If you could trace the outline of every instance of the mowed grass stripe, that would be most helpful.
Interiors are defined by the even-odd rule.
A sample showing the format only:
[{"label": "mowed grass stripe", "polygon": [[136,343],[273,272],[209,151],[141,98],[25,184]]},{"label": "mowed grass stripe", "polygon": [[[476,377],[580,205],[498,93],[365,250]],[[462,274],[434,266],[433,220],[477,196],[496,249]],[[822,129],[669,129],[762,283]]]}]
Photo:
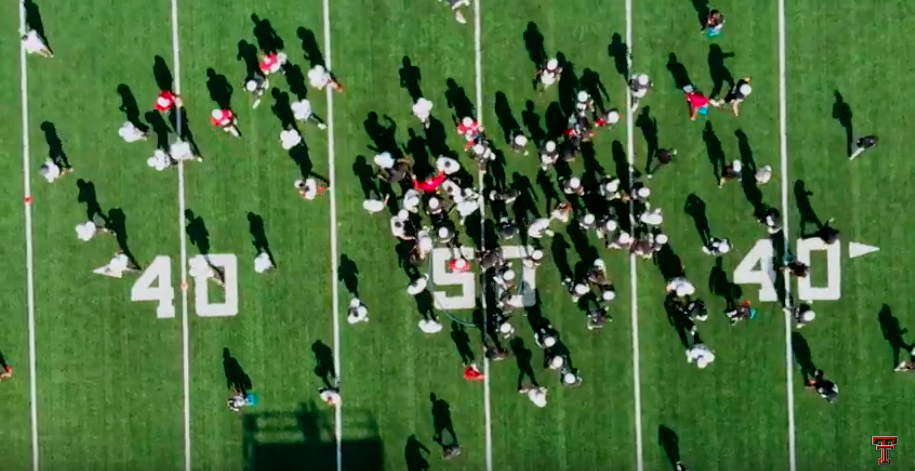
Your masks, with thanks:
[{"label": "mowed grass stripe", "polygon": [[[117,110],[121,102],[116,91],[119,83],[128,83],[143,108],[150,107],[156,90],[151,75],[152,55],[168,53],[167,3],[148,5],[144,11],[161,22],[142,20],[129,5],[103,3],[91,5],[62,5],[42,10],[44,24],[57,56],[30,71],[30,109],[36,170],[48,148],[39,125],[46,120],[54,123],[75,171],[51,185],[35,179],[35,237],[37,296],[38,379],[42,462],[50,468],[79,463],[83,466],[141,469],[177,468],[181,463],[180,422],[180,339],[176,323],[157,319],[153,303],[131,304],[128,297],[134,276],[118,280],[91,274],[92,269],[105,264],[118,247],[110,237],[102,235],[85,245],[74,237],[73,227],[87,218],[85,207],[77,202],[77,178],[93,182],[101,209],[121,208],[126,216],[128,243],[137,259],[147,264],[157,255],[176,255],[178,244],[173,231],[175,192],[175,175],[151,173],[144,161],[153,149],[149,142],[127,145],[115,136],[124,116]],[[110,25],[85,35],[85,25],[98,22]]]},{"label": "mowed grass stripe", "polygon": [[[718,355],[714,364],[702,372],[682,361],[684,348],[664,314],[664,279],[658,267],[645,262],[640,268],[640,324],[642,328],[643,392],[646,468],[664,467],[668,457],[659,442],[661,426],[671,429],[679,436],[680,457],[690,466],[721,470],[725,463],[740,462],[748,469],[784,469],[787,465],[787,434],[785,400],[782,314],[775,304],[757,304],[756,286],[742,286],[742,297],[753,301],[760,314],[758,319],[732,328],[723,317],[725,302],[713,285],[716,260],[702,253],[694,222],[684,209],[692,194],[704,201],[712,235],[730,238],[736,250],[723,258],[720,268],[732,282],[734,269],[755,242],[766,234],[755,222],[752,205],[739,183],[731,182],[719,191],[704,139],[704,121],[689,122],[682,96],[668,67],[673,52],[695,86],[709,94],[717,80],[712,67],[717,45],[722,53],[735,53],[723,62],[735,79],[752,75],[754,91],[738,118],[713,109],[708,120],[728,162],[738,157],[746,164],[751,156],[758,166],[771,165],[778,171],[777,148],[777,64],[774,5],[714,5],[729,16],[724,35],[711,42],[700,34],[696,13],[689,4],[659,5],[635,3],[635,73],[649,73],[656,86],[643,103],[637,119],[636,153],[638,170],[646,166],[646,116],[656,119],[658,146],[680,150],[674,163],[652,179],[653,200],[665,213],[665,231],[670,235],[671,247],[709,308],[709,320],[699,325],[701,336]],[[778,207],[781,195],[777,177],[761,189],[764,203]],[[732,446],[736,442],[747,446]]]},{"label": "mowed grass stripe", "polygon": [[[280,122],[272,113],[273,98],[268,94],[257,109],[252,110],[250,97],[243,89],[244,63],[235,59],[240,39],[256,45],[251,14],[269,21],[282,39],[291,63],[308,70],[297,35],[299,26],[319,32],[320,17],[290,18],[283,13],[301,5],[281,4],[263,8],[250,3],[217,10],[207,4],[182,6],[182,21],[200,26],[182,36],[186,94],[195,98],[187,110],[206,162],[188,166],[188,207],[207,222],[213,252],[238,255],[240,311],[236,318],[192,318],[192,417],[194,469],[264,466],[266,462],[286,466],[312,459],[333,445],[331,416],[316,399],[320,382],[312,372],[314,361],[311,346],[317,339],[332,346],[330,268],[327,263],[330,242],[327,233],[328,209],[326,197],[305,203],[291,186],[300,171],[279,145]],[[260,402],[242,419],[223,408],[227,393],[222,362],[223,349],[227,347],[251,378]],[[230,102],[239,117],[240,141],[211,127],[208,122],[209,111],[217,106],[210,98],[207,83],[207,68],[225,76],[234,89]],[[278,267],[276,272],[256,274],[253,270],[254,251],[248,213],[262,217],[266,236]],[[325,136],[310,123],[300,124],[316,174],[327,175]],[[319,116],[327,115],[323,95],[310,90],[308,97]],[[270,78],[272,87],[287,93],[290,89],[282,75]],[[312,5],[320,11],[319,1]],[[198,252],[192,247],[189,256]]]},{"label": "mowed grass stripe", "polygon": [[[370,112],[375,112],[383,125],[386,114],[396,123],[396,137],[402,146],[411,141],[410,130],[422,138],[424,129],[412,115],[410,95],[399,87],[403,56],[408,56],[421,73],[420,87],[425,97],[433,101],[432,115],[441,122],[450,147],[459,152],[464,145],[453,132],[453,120],[445,98],[447,79],[452,78],[472,102],[474,94],[473,28],[456,24],[446,8],[436,3],[419,5],[400,2],[351,4],[348,8],[333,9],[334,68],[347,87],[346,94],[335,99],[337,145],[338,211],[340,252],[358,264],[360,295],[369,308],[371,321],[364,325],[343,325],[344,379],[344,440],[382,439],[385,469],[403,468],[405,444],[411,434],[433,451],[430,460],[437,467],[481,469],[484,465],[484,423],[482,383],[466,383],[461,377],[460,357],[449,337],[449,319],[443,315],[444,331],[432,337],[419,332],[417,306],[405,290],[408,280],[399,267],[385,212],[371,218],[361,208],[363,193],[353,168],[360,156],[370,163],[375,152],[368,148],[372,143],[363,124]],[[455,430],[465,452],[451,462],[440,462],[440,449],[432,441],[433,429],[430,392],[449,403]],[[355,468],[380,469],[376,462],[366,462],[354,450],[358,443],[344,444],[344,465]],[[459,311],[454,314],[470,319],[471,311]],[[393,27],[404,22],[416,26],[409,28]],[[472,170],[471,162],[462,155],[461,161]]]},{"label": "mowed grass stripe", "polygon": [[[789,92],[792,105],[790,138],[793,178],[805,181],[815,213],[822,220],[835,217],[833,225],[842,231],[842,299],[817,306],[817,325],[803,331],[815,365],[840,386],[838,403],[829,405],[797,384],[799,468],[819,468],[854,463],[863,469],[877,469],[877,454],[870,445],[870,435],[899,435],[900,442],[906,439],[906,425],[912,421],[911,410],[893,406],[912,398],[909,376],[893,372],[894,354],[881,329],[893,322],[879,321],[883,303],[902,329],[912,326],[911,297],[907,295],[912,275],[906,262],[912,257],[911,237],[907,229],[907,201],[911,200],[913,190],[908,182],[913,166],[906,156],[908,136],[898,130],[906,126],[907,103],[895,92],[907,88],[906,65],[912,62],[912,53],[904,47],[903,32],[911,28],[910,8],[888,5],[868,10],[869,21],[849,35],[844,19],[864,14],[865,4],[853,2],[831,10],[809,2],[800,2],[789,19]],[[850,108],[854,136],[877,134],[881,140],[878,148],[852,162],[847,162],[845,130],[834,117],[837,90]],[[882,251],[852,260],[848,256],[848,241],[879,246]],[[911,466],[915,459],[911,450],[901,446],[891,453],[894,466]],[[815,286],[825,286],[825,269],[813,272]],[[902,349],[896,351],[900,360],[909,358]]]},{"label": "mowed grass stripe", "polygon": [[[561,332],[562,340],[570,349],[573,366],[579,369],[585,380],[580,389],[563,389],[555,372],[543,369],[543,353],[534,345],[532,328],[520,313],[513,322],[520,340],[532,353],[532,364],[538,383],[549,387],[549,406],[541,411],[517,392],[519,368],[514,358],[493,365],[493,407],[496,462],[514,469],[558,468],[599,468],[611,463],[623,467],[634,467],[633,405],[631,361],[632,349],[628,318],[629,306],[628,265],[624,253],[600,251],[619,297],[610,307],[615,320],[600,331],[587,331],[585,316],[560,285],[564,265],[579,271],[588,246],[599,247],[601,243],[594,237],[579,239],[573,221],[567,228],[556,222],[556,237],[543,240],[549,259],[538,271],[537,279],[541,313]],[[489,134],[506,155],[506,182],[518,185],[527,178],[534,188],[536,211],[546,215],[558,202],[548,200],[538,180],[539,165],[535,145],[528,156],[515,155],[508,149],[505,133],[513,118],[530,135],[535,115],[541,130],[565,129],[561,108],[571,103],[578,88],[576,82],[586,76],[586,68],[598,76],[608,95],[601,98],[610,107],[625,108],[624,81],[606,52],[614,30],[623,31],[622,5],[602,5],[599,15],[619,19],[596,29],[590,23],[568,30],[574,19],[584,15],[585,5],[571,3],[553,7],[517,3],[489,7],[484,13],[484,90]],[[573,174],[580,177],[592,165],[599,173],[612,175],[625,170],[624,126],[600,131],[594,141],[595,157],[589,164],[582,156],[570,166]],[[543,92],[534,91],[531,80],[537,68],[525,47],[536,51],[536,34],[541,34],[547,57],[554,57],[561,51],[572,65],[565,67],[561,81]],[[520,13],[509,18],[501,13],[506,9]],[[555,172],[551,172],[551,185],[558,190]],[[534,108],[526,108],[529,99]]]}]

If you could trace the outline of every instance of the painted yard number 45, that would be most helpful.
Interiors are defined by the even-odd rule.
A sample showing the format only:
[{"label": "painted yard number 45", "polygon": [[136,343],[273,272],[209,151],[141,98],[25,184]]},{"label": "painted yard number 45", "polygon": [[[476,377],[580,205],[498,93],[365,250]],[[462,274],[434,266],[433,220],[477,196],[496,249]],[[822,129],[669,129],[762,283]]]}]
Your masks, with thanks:
[{"label": "painted yard number 45", "polygon": [[[223,302],[210,302],[209,285],[222,289],[217,284],[209,282],[207,278],[199,275],[194,278],[194,287],[195,309],[198,316],[205,317],[229,317],[238,315],[238,281],[237,258],[234,254],[212,254],[205,257],[211,265],[222,272],[225,286]],[[166,319],[175,317],[175,292],[172,282],[172,267],[171,258],[167,256],[157,256],[137,280],[131,290],[131,302],[157,302],[157,318]]]}]

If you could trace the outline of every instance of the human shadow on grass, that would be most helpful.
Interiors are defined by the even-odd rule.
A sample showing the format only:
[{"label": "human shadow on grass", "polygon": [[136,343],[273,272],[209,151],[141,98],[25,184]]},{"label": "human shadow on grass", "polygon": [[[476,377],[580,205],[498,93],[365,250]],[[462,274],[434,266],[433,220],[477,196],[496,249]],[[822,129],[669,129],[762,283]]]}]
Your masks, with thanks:
[{"label": "human shadow on grass", "polygon": [[346,254],[341,254],[338,270],[338,281],[342,282],[349,293],[354,297],[359,297],[358,282],[359,269],[355,262]]},{"label": "human shadow on grass", "polygon": [[[814,193],[808,190],[803,180],[796,180],[794,187],[794,192],[797,208],[800,215],[800,233],[801,237],[809,237],[824,227],[823,223],[816,214],[813,208],[810,198]],[[808,232],[806,228],[810,225],[814,226],[814,231]]]},{"label": "human shadow on grass", "polygon": [[274,115],[280,122],[284,130],[293,129],[298,130],[294,114],[291,108],[291,101],[288,93],[277,88],[275,88],[270,92],[275,102],[271,105],[271,109]]},{"label": "human shadow on grass", "polygon": [[623,42],[621,34],[617,32],[611,36],[611,42],[608,47],[608,55],[613,59],[617,73],[625,80],[629,80],[629,66],[628,55],[629,53],[627,44]]},{"label": "human shadow on grass", "polygon": [[188,143],[190,146],[194,155],[198,156],[202,155],[196,141],[189,122],[189,115],[187,111],[184,107],[179,108],[173,108],[168,115],[170,124],[176,135],[182,140]]},{"label": "human shadow on grass", "polygon": [[[523,34],[523,38],[529,57],[535,68],[539,70],[547,62],[547,56],[544,44],[544,37],[535,22],[529,22],[526,29]],[[536,79],[534,83],[536,86]]]},{"label": "human shadow on grass", "polygon": [[431,468],[429,462],[425,455],[430,455],[430,450],[419,441],[416,436],[411,434],[405,446],[404,453],[407,467],[407,471],[427,471]]},{"label": "human shadow on grass", "polygon": [[833,119],[836,119],[844,129],[846,137],[846,149],[847,155],[851,156],[853,149],[853,123],[852,121],[853,115],[851,107],[844,99],[841,93],[837,89],[834,93],[835,102],[833,106],[832,115]]},{"label": "human shadow on grass", "polygon": [[[454,428],[450,408],[450,404],[445,400],[438,397],[432,392],[429,397],[432,404],[432,411],[434,432],[432,440],[444,448],[453,445],[459,444]],[[447,432],[451,439],[446,440],[444,435]]]},{"label": "human shadow on grass", "polygon": [[252,238],[252,244],[257,254],[266,253],[273,263],[273,256],[269,247],[269,242],[266,234],[264,221],[262,217],[253,212],[249,212],[247,215],[247,219],[249,223],[249,231]]},{"label": "human shadow on grass", "polygon": [[450,336],[456,347],[464,365],[474,364],[475,358],[470,342],[470,338],[465,329],[464,325],[452,320],[451,325],[451,332]]},{"label": "human shadow on grass", "polygon": [[333,352],[331,348],[320,340],[313,342],[311,349],[314,355],[315,363],[314,373],[320,378],[326,387],[331,388],[335,387],[336,383],[336,374],[334,364]]},{"label": "human shadow on grass", "polygon": [[712,165],[715,181],[719,183],[725,164],[725,156],[722,144],[714,130],[711,122],[706,122],[702,135],[706,148],[709,161]]},{"label": "human shadow on grass", "polygon": [[119,110],[125,114],[126,120],[132,124],[142,132],[146,133],[149,129],[149,126],[142,122],[140,118],[140,111],[136,99],[128,85],[122,83],[118,85],[117,90],[122,102],[119,108]]},{"label": "human shadow on grass", "polygon": [[686,87],[692,85],[692,83],[689,77],[687,69],[683,64],[679,62],[675,53],[670,53],[668,61],[666,66],[674,81],[676,88],[682,90]]},{"label": "human shadow on grass", "polygon": [[356,158],[353,164],[352,169],[354,176],[356,176],[359,181],[363,194],[364,199],[368,199],[379,195],[379,190],[377,181],[375,176],[375,172],[371,165],[368,163],[365,156],[359,155]]},{"label": "human shadow on grass", "polygon": [[528,100],[525,105],[525,109],[521,113],[522,122],[527,129],[533,143],[538,148],[544,144],[547,138],[546,133],[541,126],[540,122],[541,120],[540,115],[535,112],[535,104],[532,100]]},{"label": "human shadow on grass", "polygon": [[893,368],[900,364],[900,360],[899,351],[902,350],[911,356],[914,345],[906,342],[904,336],[908,330],[901,327],[899,319],[893,315],[890,307],[884,303],[878,315],[881,331],[885,340],[889,343],[893,356]]},{"label": "human shadow on grass", "polygon": [[109,210],[107,220],[107,228],[113,233],[120,251],[126,255],[132,266],[140,266],[130,249],[128,245],[128,236],[126,226],[126,215],[121,208],[113,208]]},{"label": "human shadow on grass", "polygon": [[813,362],[810,348],[805,338],[798,332],[793,332],[791,336],[791,342],[792,348],[795,358],[799,365],[804,382],[807,383],[810,378],[814,377],[817,368]]},{"label": "human shadow on grass", "polygon": [[426,141],[430,151],[433,155],[440,156],[448,156],[456,159],[457,155],[447,144],[448,137],[448,132],[442,122],[433,116],[430,116],[428,126],[425,130]]},{"label": "human shadow on grass", "polygon": [[597,109],[602,113],[607,110],[605,104],[609,99],[609,95],[598,73],[589,68],[585,68],[583,71],[579,81],[581,89],[587,91],[594,101]]},{"label": "human shadow on grass", "polygon": [[206,84],[210,97],[217,105],[220,109],[225,110],[231,109],[231,97],[234,90],[225,75],[219,74],[212,68],[208,68],[206,72],[207,76],[207,80]]},{"label": "human shadow on grass", "polygon": [[303,100],[307,98],[308,90],[306,83],[306,79],[299,64],[287,64],[284,68],[284,74],[291,93],[295,96],[297,100]]},{"label": "human shadow on grass", "polygon": [[562,201],[558,191],[551,177],[551,173],[540,168],[536,178],[536,182],[544,197],[544,211],[549,212],[558,204]]},{"label": "human shadow on grass", "polygon": [[159,55],[154,56],[153,73],[156,84],[160,91],[173,91],[174,79],[171,71],[165,59]]},{"label": "human shadow on grass", "polygon": [[711,236],[710,227],[706,211],[706,204],[701,198],[694,194],[690,194],[687,198],[684,210],[693,220],[697,231],[698,232],[703,246],[708,246]]},{"label": "human shadow on grass", "polygon": [[710,10],[708,4],[708,0],[691,0],[693,6],[697,14],[698,19],[700,26],[705,27]]},{"label": "human shadow on grass", "polygon": [[568,249],[571,247],[563,235],[558,233],[553,236],[550,248],[553,260],[559,272],[561,279],[571,278],[573,274],[568,255]]},{"label": "human shadow on grass", "polygon": [[[558,86],[558,101],[563,113],[563,132],[568,126],[568,117],[574,115],[576,108],[576,97],[577,93],[580,89],[580,81],[575,71],[575,64],[568,60],[562,52],[557,52],[557,58],[562,66],[562,72],[559,78]],[[548,121],[549,119],[549,109],[548,111]]]},{"label": "human shadow on grass", "polygon": [[510,347],[516,361],[519,371],[517,384],[519,389],[524,385],[525,377],[533,386],[538,387],[532,363],[533,355],[532,351],[525,346],[523,340],[519,337],[514,337],[510,342]]},{"label": "human shadow on grass", "polygon": [[651,111],[650,106],[645,106],[640,113],[635,123],[636,127],[640,129],[644,137],[647,148],[646,154],[647,158],[645,172],[650,173],[652,163],[655,155],[659,149],[657,120],[650,115]]},{"label": "human shadow on grass", "polygon": [[374,144],[368,147],[375,152],[389,152],[396,158],[400,156],[400,147],[397,142],[396,135],[397,123],[387,115],[384,115],[384,125],[379,121],[379,117],[377,113],[373,111],[368,113],[366,120],[364,120],[364,129]]},{"label": "human shadow on grass", "polygon": [[662,448],[672,467],[676,470],[676,464],[680,461],[679,440],[677,435],[674,430],[664,425],[660,425],[658,432],[658,443]]},{"label": "human shadow on grass", "polygon": [[522,133],[520,124],[514,116],[507,98],[504,92],[500,91],[495,94],[495,111],[499,125],[503,132],[503,137],[506,143],[511,143],[513,136]]},{"label": "human shadow on grass", "polygon": [[680,303],[677,298],[675,293],[669,293],[665,299],[664,304],[665,310],[669,324],[674,328],[676,333],[684,348],[690,348],[690,332],[694,325],[693,321],[682,311]]},{"label": "human shadow on grass", "polygon": [[107,227],[109,223],[108,217],[104,212],[99,204],[95,186],[93,182],[82,179],[78,179],[76,183],[78,188],[78,193],[77,202],[86,205],[86,218],[90,221],[96,222],[98,217],[102,222],[103,227]]},{"label": "human shadow on grass", "polygon": [[30,29],[34,30],[48,48],[52,48],[44,27],[39,7],[33,0],[23,0],[22,5],[25,16],[25,25]]},{"label": "human shadow on grass", "polygon": [[164,151],[169,151],[170,145],[169,136],[171,132],[165,120],[159,112],[154,111],[150,111],[145,113],[144,117],[151,127],[156,136],[157,148]]},{"label": "human shadow on grass", "polygon": [[716,257],[715,265],[710,272],[709,279],[709,289],[711,293],[724,299],[726,304],[726,309],[730,311],[737,308],[737,300],[741,298],[742,294],[742,288],[729,280],[727,272],[723,269],[723,257]]},{"label": "human shadow on grass", "polygon": [[204,221],[202,217],[196,215],[189,209],[185,210],[186,227],[185,231],[192,245],[196,246],[199,252],[205,256],[209,254],[210,248],[210,243],[209,234]]},{"label": "human shadow on grass", "polygon": [[284,48],[284,43],[282,39],[278,34],[271,24],[269,20],[259,18],[257,14],[252,14],[251,19],[254,24],[253,33],[256,39],[259,48],[266,54],[276,53]]},{"label": "human shadow on grass", "polygon": [[67,156],[63,149],[63,145],[56,128],[54,124],[48,121],[41,122],[40,128],[44,133],[46,142],[49,150],[49,158],[62,169],[66,170],[71,168],[71,166]]},{"label": "human shadow on grass", "polygon": [[680,258],[674,251],[669,242],[663,246],[655,255],[654,259],[662,275],[667,282],[674,278],[685,276],[685,271]]},{"label": "human shadow on grass", "polygon": [[309,149],[305,141],[303,141],[288,151],[289,157],[298,168],[302,178],[307,178],[312,176],[327,184],[328,180],[325,177],[321,177],[313,172],[313,164],[310,158]]},{"label": "human shadow on grass", "polygon": [[711,92],[709,94],[709,98],[717,98],[726,82],[732,90],[735,83],[733,76],[725,64],[726,59],[734,57],[736,54],[732,52],[724,52],[718,44],[711,44],[709,47],[708,60],[710,75],[713,85]]},{"label": "human shadow on grass", "polygon": [[756,179],[757,166],[747,136],[742,130],[738,130],[734,132],[738,140],[738,144],[740,159],[743,165],[741,176],[741,183],[746,199],[753,206],[754,216],[758,219],[765,217],[766,206],[763,202],[763,196]]},{"label": "human shadow on grass", "polygon": [[447,78],[446,83],[447,89],[445,93],[446,101],[449,108],[453,110],[453,120],[456,123],[465,117],[475,118],[475,109],[472,103],[468,97],[464,88],[458,85],[456,81],[452,78]]},{"label": "human shadow on grass", "polygon": [[[546,127],[546,138],[560,143],[560,139],[568,128],[569,121],[561,103],[555,101],[550,103],[546,109],[544,123]],[[562,101],[570,101],[564,99]]]},{"label": "human shadow on grass", "polygon": [[420,69],[412,63],[411,59],[407,56],[402,57],[402,66],[399,71],[400,86],[407,91],[413,101],[415,102],[423,96],[420,85],[421,77]]},{"label": "human shadow on grass", "polygon": [[321,49],[318,44],[316,37],[313,31],[303,27],[299,27],[297,30],[297,36],[301,41],[301,47],[302,47],[305,59],[309,62],[311,68],[318,66],[325,66],[325,61]]},{"label": "human shadow on grass", "polygon": [[236,358],[232,356],[229,348],[224,348],[223,353],[223,363],[224,373],[226,380],[227,388],[237,390],[243,395],[247,395],[247,392],[253,387],[253,383],[251,379],[245,372]]},{"label": "human shadow on grass", "polygon": [[246,70],[246,78],[252,78],[259,74],[259,63],[257,55],[258,54],[257,47],[245,40],[239,40],[237,47],[237,55],[236,59],[244,62]]}]

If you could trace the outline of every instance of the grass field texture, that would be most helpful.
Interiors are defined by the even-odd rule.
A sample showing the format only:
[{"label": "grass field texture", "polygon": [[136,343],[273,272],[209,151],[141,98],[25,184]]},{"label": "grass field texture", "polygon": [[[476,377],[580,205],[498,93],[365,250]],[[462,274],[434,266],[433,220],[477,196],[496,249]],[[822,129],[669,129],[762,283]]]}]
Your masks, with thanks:
[{"label": "grass field texture", "polygon": [[[16,375],[0,385],[5,470],[194,470],[339,469],[335,429],[341,429],[342,470],[405,470],[405,447],[411,434],[428,448],[430,469],[595,470],[664,470],[676,453],[694,470],[876,469],[872,435],[899,435],[892,466],[904,469],[915,466],[915,448],[903,432],[912,419],[913,377],[891,370],[906,353],[889,341],[892,325],[914,326],[908,203],[914,196],[909,148],[908,67],[915,59],[906,34],[915,26],[913,6],[904,2],[787,2],[784,9],[785,49],[779,50],[779,2],[723,0],[711,6],[726,13],[724,35],[711,41],[699,32],[700,0],[630,1],[626,1],[484,2],[466,10],[468,25],[457,24],[443,2],[378,0],[189,2],[40,1],[40,15],[55,58],[28,57],[26,104],[20,96],[18,4],[0,6],[0,64],[0,112],[7,132],[0,133],[0,235],[3,324],[0,348]],[[517,356],[490,364],[487,383],[466,383],[449,322],[437,336],[420,333],[416,303],[407,293],[385,214],[366,215],[357,163],[374,155],[365,125],[370,113],[391,117],[398,144],[424,150],[426,133],[410,112],[410,94],[399,85],[405,56],[420,72],[419,84],[454,151],[464,145],[453,129],[449,101],[464,95],[507,160],[505,180],[535,187],[537,211],[548,212],[535,157],[510,154],[503,133],[514,119],[523,129],[551,129],[586,77],[600,79],[606,104],[625,109],[626,47],[632,50],[631,72],[650,74],[655,86],[628,124],[597,134],[594,162],[573,162],[576,175],[595,164],[609,175],[644,171],[649,146],[676,147],[677,160],[650,180],[653,204],[662,208],[671,246],[709,308],[709,320],[698,327],[718,359],[704,371],[685,363],[682,346],[663,309],[665,278],[655,263],[600,249],[619,294],[612,307],[613,322],[599,332],[585,329],[585,318],[559,283],[564,266],[579,263],[582,238],[563,227],[548,245],[548,260],[537,272],[539,310],[559,330],[585,380],[579,389],[563,389],[553,372],[539,368],[542,358],[520,311],[512,321],[525,348],[532,351],[537,380],[549,388],[549,406],[539,410],[517,391]],[[839,400],[830,405],[804,387],[779,305],[757,302],[757,286],[742,285],[743,296],[760,309],[757,320],[731,327],[723,315],[725,302],[708,286],[717,261],[706,254],[685,204],[691,194],[704,201],[712,233],[730,238],[735,247],[720,266],[729,277],[756,241],[766,237],[740,184],[732,182],[719,189],[708,154],[717,140],[725,156],[774,167],[773,181],[761,187],[763,201],[787,214],[790,245],[801,234],[797,182],[802,181],[817,216],[841,230],[841,299],[816,302],[817,319],[799,332],[815,364],[840,386]],[[237,56],[240,39],[256,44],[251,13],[271,22],[293,64],[307,72],[313,42],[347,89],[328,101],[323,91],[307,90],[317,115],[334,119],[328,132],[302,124],[314,173],[335,178],[332,194],[304,203],[291,188],[300,171],[279,146],[280,123],[271,111],[272,97],[253,111],[241,84],[246,69]],[[145,166],[155,142],[126,144],[115,135],[124,118],[117,87],[126,84],[145,113],[158,91],[152,68],[156,55],[164,57],[184,96],[186,115],[205,161],[161,173]],[[177,316],[158,320],[154,304],[130,302],[131,276],[118,280],[90,273],[118,249],[112,238],[77,241],[72,228],[87,218],[76,180],[91,182],[102,210],[122,209],[132,252],[144,266],[158,256],[170,257]],[[205,221],[211,252],[238,256],[239,315],[210,319],[196,315],[192,282],[186,303],[180,290],[182,257],[198,254],[180,221],[184,206]],[[754,90],[738,117],[713,109],[708,119],[690,122],[670,67],[673,58],[706,93],[722,80],[752,76]],[[208,68],[228,77],[243,139],[215,132],[206,122],[213,103],[206,83]],[[319,341],[334,350],[343,395],[342,422],[318,398],[314,346]],[[240,416],[227,411],[223,353],[227,347],[251,379],[260,403]],[[53,123],[75,171],[50,186],[36,174],[48,151],[43,122]],[[431,393],[446,401],[463,454],[446,462],[435,445]],[[561,52],[569,62],[561,82],[543,93],[531,88],[538,33],[550,58]],[[248,213],[261,217],[278,270],[255,274]],[[338,276],[353,267],[372,321],[352,327],[344,320],[349,288]],[[836,116],[849,116],[853,135],[878,134],[881,145],[858,160],[847,162],[846,131]],[[27,265],[23,173],[30,179],[32,265]],[[812,285],[826,285],[826,257],[814,253]],[[779,59],[786,60],[785,121],[780,121]],[[849,241],[881,247],[875,254],[849,259]],[[34,277],[34,304],[26,297],[29,266]],[[272,86],[290,93],[286,78],[274,77]],[[476,355],[483,361],[477,333],[470,332]],[[462,154],[461,162],[476,175],[474,163]],[[583,244],[601,245],[592,234]]]}]

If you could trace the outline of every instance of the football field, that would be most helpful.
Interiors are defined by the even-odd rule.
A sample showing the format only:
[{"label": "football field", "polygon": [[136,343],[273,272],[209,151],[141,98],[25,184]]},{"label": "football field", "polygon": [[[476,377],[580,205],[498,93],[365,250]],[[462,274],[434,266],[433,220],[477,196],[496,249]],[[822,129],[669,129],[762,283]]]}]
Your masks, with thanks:
[{"label": "football field", "polygon": [[[908,204],[915,200],[915,163],[910,162],[914,2],[790,0],[568,0],[562,1],[472,0],[460,25],[444,1],[394,0],[42,0],[24,6],[9,0],[0,7],[0,119],[0,236],[1,353],[15,374],[0,383],[2,470],[512,470],[670,470],[677,460],[698,471],[862,470],[879,468],[872,436],[897,436],[891,466],[915,468],[915,437],[904,432],[914,421],[915,373],[892,371],[915,342],[913,250]],[[546,217],[564,197],[554,172],[541,173],[536,150],[522,156],[509,150],[509,135],[518,129],[537,142],[563,133],[581,89],[624,114],[620,124],[595,132],[592,149],[571,162],[571,174],[637,179],[649,186],[670,242],[653,261],[606,248],[593,232],[555,222],[542,266],[522,273],[536,292],[533,305],[516,311],[509,358],[486,361],[474,317],[486,309],[478,274],[455,275],[437,254],[422,271],[430,274],[443,331],[430,335],[419,331],[423,299],[412,297],[387,212],[370,215],[363,208],[377,148],[394,142],[417,161],[454,151],[479,186],[508,185],[526,195],[512,209]],[[697,328],[717,359],[704,370],[686,362],[683,344],[665,309],[668,267],[679,262],[710,314]],[[787,293],[812,304],[818,316],[801,330],[783,312],[773,285],[771,241],[754,213],[763,204],[781,211],[785,244],[812,268],[808,279],[787,278]],[[203,159],[157,172],[145,164],[157,146],[155,100],[164,82],[183,98],[181,131],[193,137]],[[560,283],[566,273],[578,273],[597,249],[617,292],[605,328],[588,331],[585,315]],[[290,62],[256,109],[242,86],[250,51],[263,47],[269,30]],[[527,318],[537,314],[553,323],[584,382],[569,389],[546,367]],[[281,146],[277,101],[306,97],[328,129],[299,123],[307,149],[295,162]],[[690,122],[682,84],[722,96],[742,77],[752,77],[753,90],[736,117],[725,107]],[[481,180],[454,123],[468,113],[479,119],[504,159]],[[745,179],[718,185],[720,167],[735,158],[749,168],[772,166],[772,180],[758,187]],[[55,57],[25,56],[16,33],[24,19],[45,35]],[[226,409],[229,378],[247,376],[258,403],[235,413]],[[194,282],[187,261],[204,253],[225,272],[225,286]],[[803,369],[814,365],[839,386],[839,399],[830,404],[804,385]],[[92,272],[126,246],[144,270],[116,278]],[[303,75],[316,64],[325,64],[345,86],[345,93],[304,88]],[[73,229],[100,211],[119,227],[118,238],[103,234],[83,243]],[[133,107],[152,128],[149,140],[126,144],[116,133]],[[223,98],[238,115],[241,139],[210,126],[210,113]],[[546,91],[531,84],[540,62],[558,56],[565,58],[561,79]],[[529,370],[549,391],[547,407],[539,408],[517,391],[521,372]],[[63,151],[75,171],[49,184],[37,172],[50,153]],[[330,182],[328,190],[310,202],[292,188],[304,168]],[[627,112],[627,78],[648,73],[654,86],[634,113]],[[462,377],[461,332],[465,333],[486,381],[468,382]],[[332,368],[340,382],[341,407],[320,401],[321,368]],[[718,259],[702,252],[703,218],[715,237],[728,237],[735,248]],[[728,296],[750,301],[758,316],[733,326],[724,315]],[[445,461],[434,435],[449,420],[462,453]],[[468,218],[464,243],[474,249],[493,212],[484,206],[481,218]],[[428,130],[411,113],[411,95],[418,93],[435,103]],[[710,7],[725,14],[724,34],[710,39],[699,28]],[[673,162],[647,180],[648,157],[660,148],[679,150]],[[369,323],[347,324],[347,305],[355,294],[369,307]],[[841,239],[829,246],[802,238],[829,220]],[[876,134],[880,145],[849,162],[851,141]],[[256,274],[252,260],[267,245],[277,269]]]}]

